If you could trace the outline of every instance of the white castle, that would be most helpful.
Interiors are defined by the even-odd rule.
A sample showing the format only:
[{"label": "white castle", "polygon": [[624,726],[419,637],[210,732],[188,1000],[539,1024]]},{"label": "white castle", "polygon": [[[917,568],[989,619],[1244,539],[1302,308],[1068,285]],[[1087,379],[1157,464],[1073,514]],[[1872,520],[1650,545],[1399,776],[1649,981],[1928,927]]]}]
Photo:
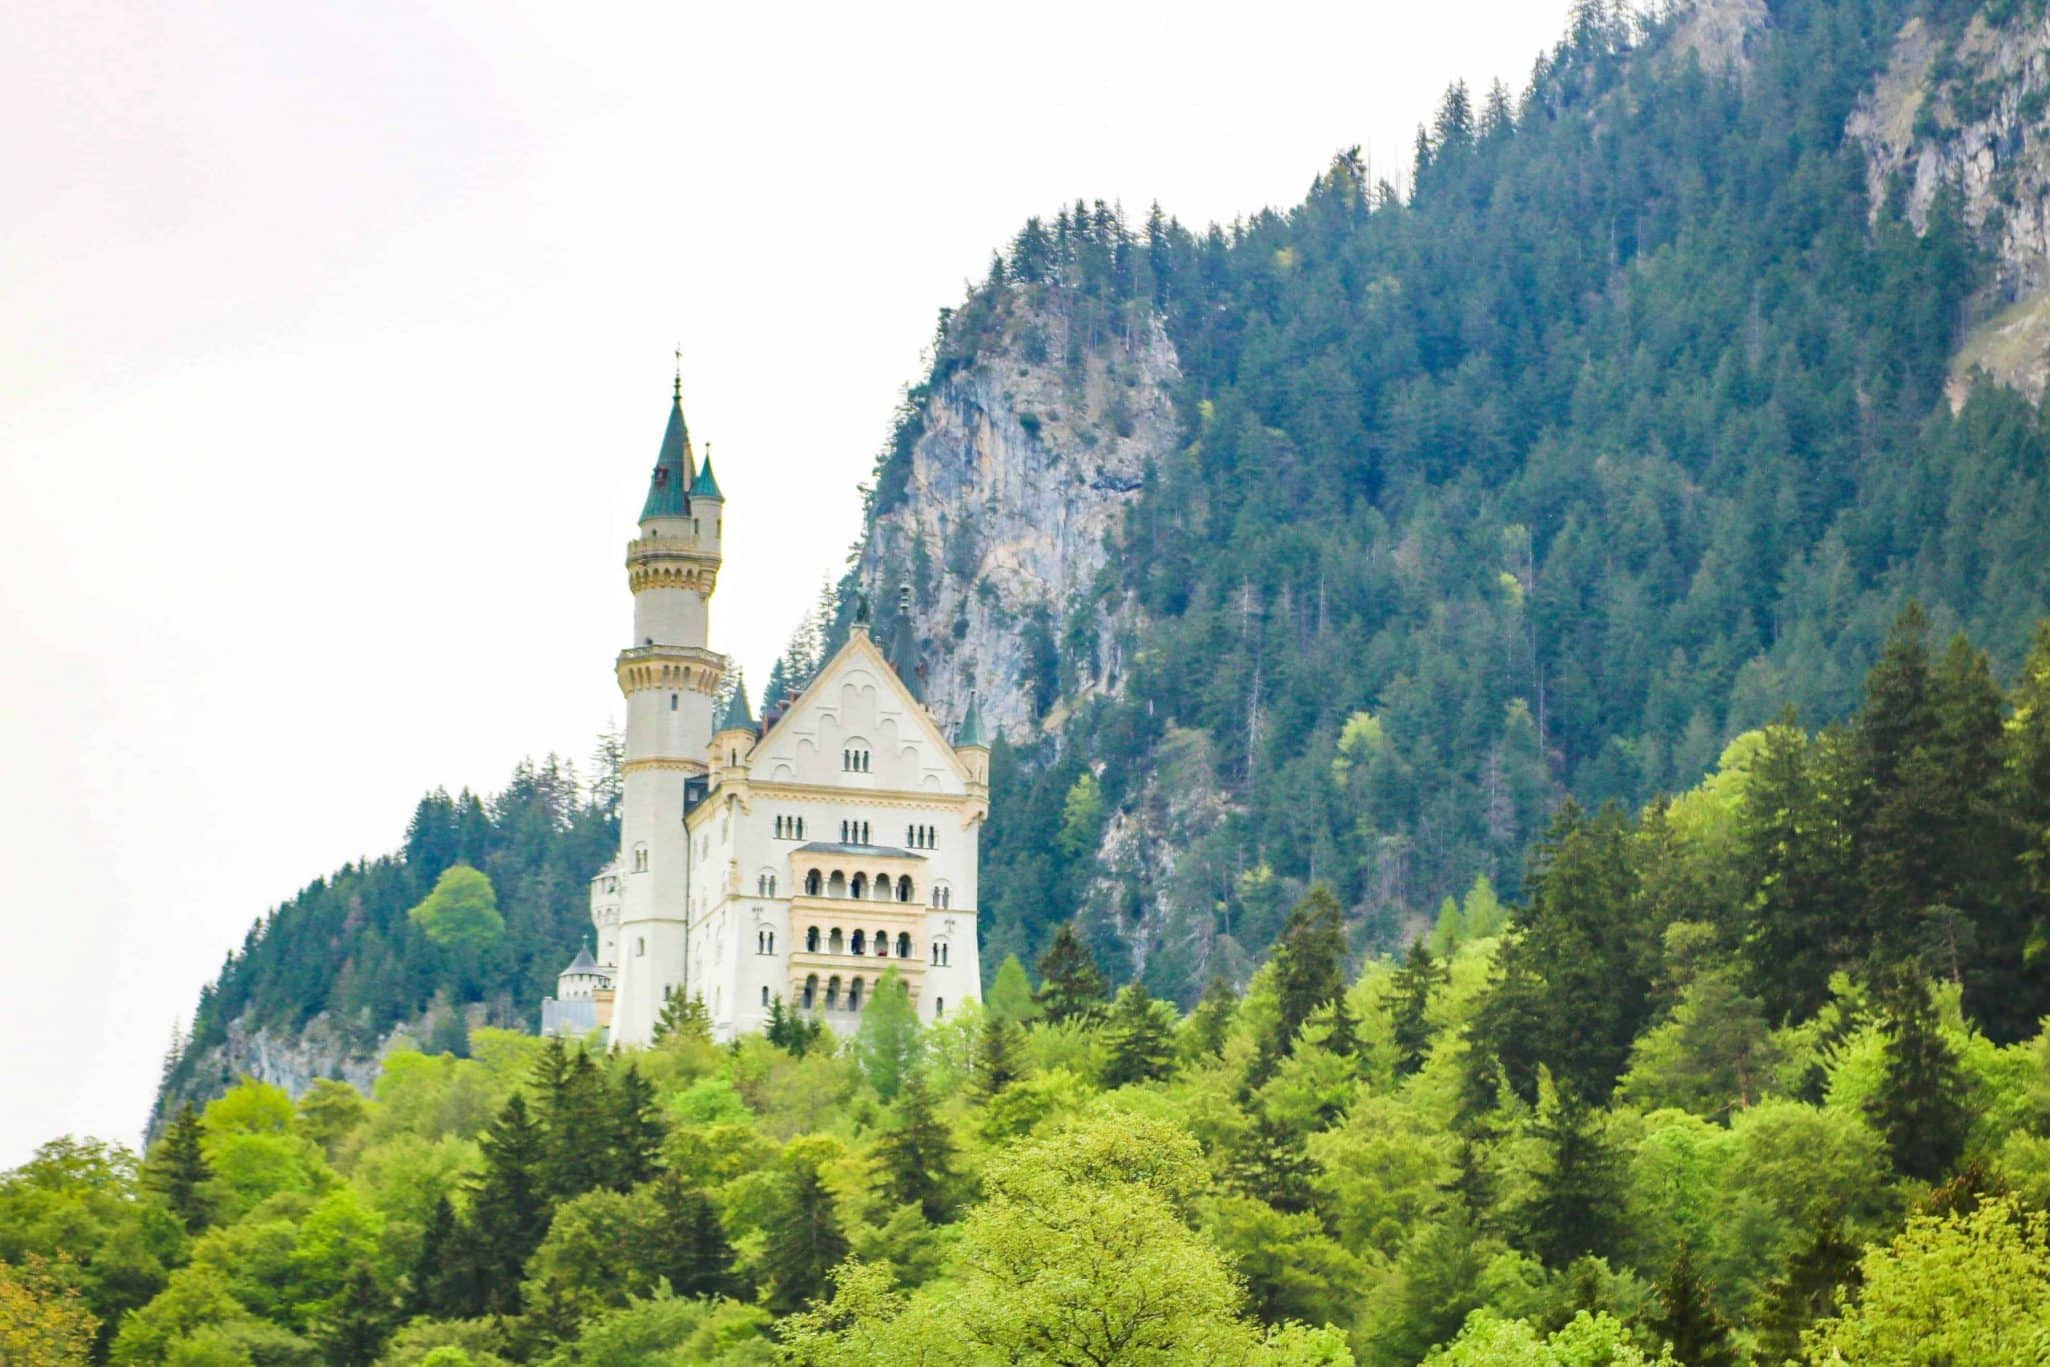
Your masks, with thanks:
[{"label": "white castle", "polygon": [[908,588],[900,598],[886,656],[860,610],[846,642],[801,693],[774,705],[758,725],[738,690],[714,731],[712,710],[728,661],[707,647],[708,608],[721,562],[724,502],[709,461],[696,466],[678,386],[626,566],[634,603],[634,643],[618,655],[615,674],[626,701],[620,853],[592,880],[590,904],[598,951],[580,951],[542,1011],[544,1032],[608,1028],[613,1044],[646,1045],[669,998],[681,992],[704,1002],[719,1040],[763,1027],[774,1001],[851,1033],[885,971],[893,968],[927,1022],[981,994],[976,919],[979,832],[988,812],[988,749],[973,699],[951,743],[919,698]]}]

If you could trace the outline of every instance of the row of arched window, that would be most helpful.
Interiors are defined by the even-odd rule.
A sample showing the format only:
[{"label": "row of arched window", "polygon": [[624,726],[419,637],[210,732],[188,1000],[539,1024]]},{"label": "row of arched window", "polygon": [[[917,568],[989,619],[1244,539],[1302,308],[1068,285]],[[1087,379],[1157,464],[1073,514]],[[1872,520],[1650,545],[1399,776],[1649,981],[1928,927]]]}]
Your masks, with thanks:
[{"label": "row of arched window", "polygon": [[[891,937],[887,931],[877,930],[872,935],[859,928],[847,936],[839,926],[825,930],[812,925],[805,931],[805,947],[807,952],[865,956],[872,951],[876,957],[889,957],[891,952]],[[910,933],[900,931],[895,937],[895,952],[897,958],[910,958],[913,951]]]},{"label": "row of arched window", "polygon": [[907,847],[914,849],[935,849],[937,842],[937,828],[927,825],[914,824],[907,828]]},{"label": "row of arched window", "polygon": [[870,752],[863,748],[843,749],[843,771],[852,772],[870,772]]},{"label": "row of arched window", "polygon": [[936,909],[945,909],[951,906],[951,887],[944,884],[935,884],[931,891],[931,906]]},{"label": "row of arched window", "polygon": [[774,820],[775,837],[779,839],[804,839],[804,819],[800,816],[777,816]]},{"label": "row of arched window", "polygon": [[932,966],[949,966],[948,945],[946,941],[934,941],[930,947]]},{"label": "row of arched window", "polygon": [[866,821],[842,820],[841,825],[841,843],[866,845],[870,843],[869,838],[870,824]]},{"label": "row of arched window", "polygon": [[772,874],[763,874],[758,876],[758,895],[772,898],[776,896],[777,880],[776,876]]},{"label": "row of arched window", "polygon": [[[852,1012],[859,1012],[862,1008],[864,980],[858,977],[850,980],[846,987],[843,1000],[841,979],[836,975],[829,976],[823,985],[823,992],[818,975],[808,975],[803,985],[800,1000],[803,1010],[816,1010],[822,1005],[827,1010],[845,1009]],[[934,1016],[939,1017],[944,1015],[944,998],[934,998]],[[770,989],[765,985],[761,990],[762,1005],[766,1008],[770,1005]],[[899,989],[908,993],[909,985],[899,982]]]},{"label": "row of arched window", "polygon": [[773,930],[763,929],[757,929],[757,953],[763,955],[773,955],[775,951],[775,934]]},{"label": "row of arched window", "polygon": [[910,875],[901,875],[894,880],[886,873],[878,873],[871,882],[868,874],[856,872],[850,880],[844,872],[836,870],[828,877],[818,869],[807,871],[805,882],[805,896],[847,899],[910,902],[914,894]]}]

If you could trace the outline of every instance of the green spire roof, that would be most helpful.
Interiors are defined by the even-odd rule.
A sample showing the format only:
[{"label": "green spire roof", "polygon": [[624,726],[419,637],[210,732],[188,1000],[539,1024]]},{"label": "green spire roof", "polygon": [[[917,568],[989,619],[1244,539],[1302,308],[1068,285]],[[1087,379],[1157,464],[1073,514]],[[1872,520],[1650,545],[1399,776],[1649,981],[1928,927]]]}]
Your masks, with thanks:
[{"label": "green spire roof", "polygon": [[984,734],[977,693],[971,691],[966,711],[956,731],[953,743],[957,748],[972,747],[989,748]]},{"label": "green spire roof", "polygon": [[694,478],[693,459],[689,435],[681,407],[680,385],[674,397],[646,502],[640,515],[642,521],[658,517],[683,517],[688,513],[688,494]]},{"label": "green spire roof", "polygon": [[744,683],[736,678],[736,685],[719,728],[720,732],[736,730],[754,730],[754,722],[749,710]]},{"label": "green spire roof", "polygon": [[707,455],[688,491],[689,495],[692,499],[703,498],[723,501],[723,496],[713,473],[711,448],[708,443]]}]

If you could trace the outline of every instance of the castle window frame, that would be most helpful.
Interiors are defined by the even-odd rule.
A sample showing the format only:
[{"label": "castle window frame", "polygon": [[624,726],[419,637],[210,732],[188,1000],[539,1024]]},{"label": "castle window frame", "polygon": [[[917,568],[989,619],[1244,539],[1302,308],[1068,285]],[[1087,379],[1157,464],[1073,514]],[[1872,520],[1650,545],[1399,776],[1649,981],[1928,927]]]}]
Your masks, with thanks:
[{"label": "castle window frame", "polygon": [[911,937],[908,931],[900,931],[897,937],[896,949],[899,959],[911,959],[913,949]]},{"label": "castle window frame", "polygon": [[875,954],[879,957],[888,957],[889,945],[889,933],[885,930],[877,930],[873,936],[873,943],[875,947]]},{"label": "castle window frame", "polygon": [[770,989],[765,983],[760,989],[761,1007],[768,1008],[771,1004],[770,995]]},{"label": "castle window frame", "polygon": [[820,941],[820,928],[814,925],[806,928],[805,947],[807,953],[819,953]]},{"label": "castle window frame", "polygon": [[846,1010],[856,1013],[860,1012],[863,982],[862,978],[857,977],[852,979],[849,985]]}]

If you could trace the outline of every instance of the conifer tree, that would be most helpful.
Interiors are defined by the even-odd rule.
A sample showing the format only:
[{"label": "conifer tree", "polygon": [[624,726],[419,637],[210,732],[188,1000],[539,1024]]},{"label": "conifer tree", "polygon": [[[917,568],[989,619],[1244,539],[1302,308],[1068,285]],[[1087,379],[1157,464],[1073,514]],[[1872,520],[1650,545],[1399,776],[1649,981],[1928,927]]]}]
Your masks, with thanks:
[{"label": "conifer tree", "polygon": [[1107,985],[1092,956],[1076,934],[1071,922],[1062,922],[1037,967],[1042,983],[1034,999],[1048,1022],[1058,1024],[1071,1020],[1090,1020],[1098,1016],[1108,995]]},{"label": "conifer tree", "polygon": [[1969,1120],[1959,1059],[1941,1033],[1937,1013],[1925,980],[1909,972],[1899,972],[1882,985],[1881,998],[1887,1021],[1884,1074],[1877,1092],[1867,1103],[1868,1114],[1886,1142],[1895,1170],[1908,1178],[1934,1183],[1951,1174],[1963,1152]]},{"label": "conifer tree", "polygon": [[1010,1019],[992,1013],[984,1015],[979,1032],[970,1084],[971,1095],[980,1102],[986,1102],[1000,1093],[1023,1075],[1023,1064],[1020,1056],[1024,1042],[1022,1029]]},{"label": "conifer tree", "polygon": [[1231,1150],[1225,1178],[1236,1189],[1285,1213],[1302,1213],[1314,1208],[1316,1164],[1308,1155],[1305,1136],[1263,1109],[1252,1112],[1250,1126]]},{"label": "conifer tree", "polygon": [[1650,1330],[1671,1345],[1674,1357],[1688,1367],[1737,1367],[1738,1359],[1731,1344],[1729,1326],[1713,1305],[1708,1285],[1694,1263],[1690,1246],[1683,1240],[1667,1270],[1654,1289],[1658,1308],[1648,1323]]},{"label": "conifer tree", "polygon": [[1318,883],[1290,913],[1274,953],[1276,987],[1280,1011],[1274,1039],[1275,1052],[1283,1058],[1292,1054],[1295,1038],[1312,1013],[1343,991],[1346,952],[1341,905],[1328,886]]},{"label": "conifer tree", "polygon": [[2012,716],[2008,725],[2005,786],[2007,811],[2015,829],[2017,882],[2007,920],[1990,938],[1995,970],[2007,975],[2010,986],[2006,1007],[2009,1030],[1988,1030],[1999,1038],[2009,1038],[2013,1019],[2027,1022],[2026,1029],[2050,1012],[2050,974],[2015,970],[2015,944],[2020,944],[2023,970],[2035,966],[2031,948],[2050,944],[2050,617],[2039,623],[2012,695]]},{"label": "conifer tree", "polygon": [[611,1092],[612,1120],[609,1184],[617,1190],[628,1190],[654,1178],[659,1169],[666,1130],[655,1102],[654,1088],[641,1074],[636,1063],[630,1062]]},{"label": "conifer tree", "polygon": [[1103,1032],[1109,1051],[1102,1078],[1105,1087],[1116,1087],[1166,1078],[1172,1070],[1174,1021],[1172,1006],[1154,1000],[1141,984],[1134,982],[1122,989],[1114,1000]]},{"label": "conifer tree", "polygon": [[1395,1071],[1398,1077],[1411,1075],[1420,1069],[1428,1054],[1435,1031],[1428,1018],[1428,1009],[1433,992],[1450,976],[1447,967],[1434,957],[1423,939],[1413,941],[1405,964],[1394,974],[1392,986],[1392,1019],[1391,1035],[1396,1054]]},{"label": "conifer tree", "polygon": [[667,1173],[651,1184],[656,1216],[646,1228],[636,1260],[651,1278],[666,1279],[675,1295],[686,1297],[736,1296],[741,1289],[734,1271],[735,1253],[718,1212],[707,1193],[688,1184],[678,1173]]},{"label": "conifer tree", "polygon": [[1783,1271],[1767,1284],[1756,1319],[1758,1362],[1777,1364],[1800,1359],[1802,1333],[1816,1321],[1836,1315],[1847,1293],[1854,1292],[1860,1281],[1861,1246],[1848,1235],[1839,1216],[1817,1208],[1812,1214],[1804,1240],[1789,1253]]},{"label": "conifer tree", "polygon": [[685,994],[679,991],[669,996],[653,1028],[653,1040],[658,1042],[671,1037],[708,1043],[711,1038],[711,1025],[709,1015],[701,996]]},{"label": "conifer tree", "polygon": [[565,1052],[556,1038],[536,1069],[544,1150],[542,1177],[548,1198],[559,1202],[611,1184],[615,1171],[613,1162],[620,1131],[616,1103],[603,1075],[586,1051]]},{"label": "conifer tree", "polygon": [[766,1304],[774,1315],[790,1314],[826,1291],[830,1271],[846,1257],[850,1246],[838,1220],[835,1204],[816,1167],[799,1159],[786,1179],[782,1198],[767,1224],[764,1265],[773,1270]]},{"label": "conifer tree", "polygon": [[424,1229],[418,1254],[413,1265],[407,1306],[412,1315],[441,1318],[462,1316],[475,1299],[473,1289],[466,1284],[465,1238],[449,1198],[445,1195],[439,1197]]},{"label": "conifer tree", "polygon": [[195,1107],[188,1101],[166,1129],[155,1150],[150,1154],[147,1169],[148,1184],[162,1197],[167,1208],[195,1235],[205,1228],[211,1219],[211,1202],[207,1188],[214,1175],[203,1150],[205,1127]]},{"label": "conifer tree", "polygon": [[1191,1043],[1199,1054],[1212,1057],[1221,1056],[1230,1026],[1236,1014],[1238,999],[1229,982],[1221,973],[1213,973],[1187,1023]]},{"label": "conifer tree", "polygon": [[954,1144],[945,1124],[938,1118],[922,1070],[913,1070],[906,1079],[897,1106],[897,1123],[879,1138],[876,1154],[879,1165],[877,1191],[893,1205],[918,1204],[927,1220],[936,1224],[946,1219],[950,1206],[948,1192],[953,1176]]},{"label": "conifer tree", "polygon": [[397,1315],[393,1298],[369,1264],[358,1262],[349,1269],[338,1297],[316,1326],[315,1338],[327,1362],[334,1367],[362,1367],[376,1360],[395,1326]]},{"label": "conifer tree", "polygon": [[1928,622],[1918,605],[1910,601],[1893,624],[1879,660],[1867,676],[1864,700],[1855,729],[1860,774],[1853,825],[1859,865],[1864,873],[1869,930],[1866,940],[1881,967],[1903,964],[1913,953],[1919,911],[1938,899],[1942,817],[1937,807],[1931,750],[1938,730],[1927,641]]},{"label": "conifer tree", "polygon": [[1020,1024],[1038,1015],[1029,978],[1024,967],[1015,954],[1010,954],[1002,961],[984,1003],[986,1015],[1003,1017]]},{"label": "conifer tree", "polygon": [[1562,1269],[1583,1255],[1607,1256],[1615,1242],[1620,1201],[1615,1156],[1601,1130],[1601,1115],[1575,1092],[1560,1087],[1541,1107],[1531,1129],[1545,1152],[1547,1163],[1533,1199],[1524,1207],[1521,1224],[1525,1245],[1549,1267]]},{"label": "conifer tree", "polygon": [[873,993],[849,1048],[866,1078],[885,1102],[893,1101],[917,1069],[924,1050],[923,1033],[903,979],[894,967],[887,969],[875,982]]},{"label": "conifer tree", "polygon": [[490,1313],[509,1315],[520,1313],[520,1279],[527,1259],[545,1236],[551,1212],[547,1185],[545,1136],[529,1112],[524,1095],[516,1090],[480,1139],[484,1168],[473,1188],[470,1219],[465,1229],[464,1285],[472,1300],[465,1308],[470,1315]]}]

